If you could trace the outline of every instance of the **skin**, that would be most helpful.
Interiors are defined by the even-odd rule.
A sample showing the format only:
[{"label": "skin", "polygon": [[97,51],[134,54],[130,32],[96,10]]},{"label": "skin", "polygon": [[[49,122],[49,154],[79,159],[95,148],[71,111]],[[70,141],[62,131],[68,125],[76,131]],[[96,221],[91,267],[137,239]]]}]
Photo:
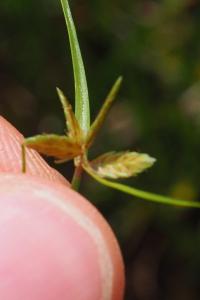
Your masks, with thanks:
[{"label": "skin", "polygon": [[32,300],[64,300],[68,299],[79,300],[123,300],[124,282],[124,268],[120,250],[114,234],[105,220],[97,210],[84,198],[70,188],[70,184],[56,171],[48,166],[35,151],[27,149],[27,174],[21,174],[21,150],[20,146],[23,140],[22,135],[4,119],[0,116],[0,229],[0,255],[0,299],[13,300],[27,299]]}]

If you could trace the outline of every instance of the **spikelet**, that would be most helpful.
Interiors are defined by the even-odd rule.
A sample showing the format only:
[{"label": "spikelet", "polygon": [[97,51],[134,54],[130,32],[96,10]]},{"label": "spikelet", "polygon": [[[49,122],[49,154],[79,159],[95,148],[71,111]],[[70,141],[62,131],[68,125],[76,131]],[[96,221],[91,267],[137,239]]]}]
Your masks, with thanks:
[{"label": "spikelet", "polygon": [[42,154],[56,158],[58,160],[63,160],[65,161],[70,160],[82,154],[81,153],[82,149],[81,150],[81,145],[79,144],[71,138],[66,136],[62,136],[51,134],[45,134],[41,135],[37,135],[33,137],[27,138],[25,140],[24,145],[37,151]]},{"label": "spikelet", "polygon": [[101,177],[105,177],[114,179],[121,178],[127,178],[133,176],[135,176],[153,165],[156,160],[148,155],[149,154],[143,154],[135,152],[131,152],[127,151],[125,152],[110,152],[102,155],[97,158],[91,162],[90,161],[90,166],[96,174],[97,174]]}]

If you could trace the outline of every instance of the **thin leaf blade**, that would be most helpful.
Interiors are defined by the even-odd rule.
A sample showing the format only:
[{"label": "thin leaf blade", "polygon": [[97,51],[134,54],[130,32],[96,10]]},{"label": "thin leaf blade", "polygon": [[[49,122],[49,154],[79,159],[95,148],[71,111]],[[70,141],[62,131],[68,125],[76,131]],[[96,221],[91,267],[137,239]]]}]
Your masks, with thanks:
[{"label": "thin leaf blade", "polygon": [[190,201],[172,198],[165,196],[148,192],[141,190],[119,183],[114,182],[98,176],[92,171],[93,170],[86,165],[85,164],[84,168],[87,173],[94,179],[100,183],[104,185],[120,191],[130,195],[133,196],[137,197],[150,202],[154,202],[159,204],[163,204],[167,205],[184,207],[193,208],[200,208],[200,202],[194,201]]},{"label": "thin leaf blade", "polygon": [[86,135],[89,130],[90,124],[90,115],[89,98],[86,78],[84,66],[80,49],[79,45],[76,31],[69,5],[67,0],[61,0],[62,7],[68,32],[70,44],[72,59],[74,76],[75,86],[75,114],[80,126],[84,133]]}]

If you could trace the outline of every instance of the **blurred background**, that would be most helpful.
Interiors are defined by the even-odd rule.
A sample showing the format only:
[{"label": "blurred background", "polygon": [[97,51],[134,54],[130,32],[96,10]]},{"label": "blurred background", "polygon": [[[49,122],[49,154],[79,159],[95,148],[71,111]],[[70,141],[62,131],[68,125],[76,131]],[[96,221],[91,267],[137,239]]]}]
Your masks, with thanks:
[{"label": "blurred background", "polygon": [[[124,181],[131,185],[145,190],[190,200],[199,200],[200,194],[200,68],[200,5],[198,0],[75,0],[71,4],[86,68],[91,104],[92,120],[102,104],[109,89],[119,74],[124,76],[123,86],[90,154],[91,158],[110,150],[134,150],[147,153],[156,158],[157,162],[151,169],[137,177]],[[62,13],[59,0],[7,0],[0,3],[0,113],[21,131],[26,136],[44,132],[63,133],[65,124],[62,110],[55,91],[56,86],[62,88],[73,103],[74,99],[73,77],[70,52]],[[85,176],[80,191],[93,203],[97,206],[112,227],[120,243],[126,266],[126,300],[200,300],[200,211],[196,209],[184,209],[149,203],[123,194],[102,186]],[[73,164],[56,166],[69,180],[72,176]],[[53,165],[53,160],[47,160]]]}]

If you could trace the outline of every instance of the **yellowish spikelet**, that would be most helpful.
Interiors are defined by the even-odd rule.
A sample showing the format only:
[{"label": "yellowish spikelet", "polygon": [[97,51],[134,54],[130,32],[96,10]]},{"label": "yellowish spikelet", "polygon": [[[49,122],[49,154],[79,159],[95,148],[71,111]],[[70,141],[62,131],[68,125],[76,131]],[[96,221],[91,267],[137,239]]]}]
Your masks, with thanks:
[{"label": "yellowish spikelet", "polygon": [[101,177],[113,178],[114,179],[121,178],[125,178],[133,176],[135,176],[153,165],[156,160],[148,155],[149,154],[143,154],[135,152],[130,152],[126,151],[128,152],[110,152],[103,155],[102,155],[96,159],[91,162],[91,166],[96,173]]}]

